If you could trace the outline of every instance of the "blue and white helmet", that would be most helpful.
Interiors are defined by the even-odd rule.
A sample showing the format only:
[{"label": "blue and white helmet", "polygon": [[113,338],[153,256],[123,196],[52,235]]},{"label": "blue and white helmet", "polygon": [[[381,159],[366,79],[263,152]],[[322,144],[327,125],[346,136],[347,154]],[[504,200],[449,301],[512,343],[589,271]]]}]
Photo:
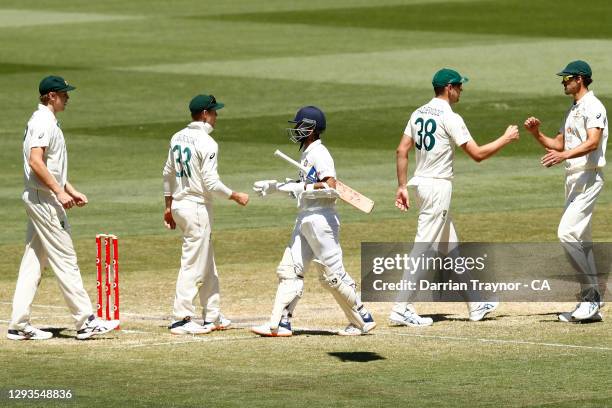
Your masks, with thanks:
[{"label": "blue and white helmet", "polygon": [[314,106],[305,106],[298,110],[293,120],[287,122],[296,124],[294,128],[288,128],[287,131],[290,139],[295,143],[301,142],[314,132],[322,133],[326,127],[326,121],[324,113],[318,108]]}]

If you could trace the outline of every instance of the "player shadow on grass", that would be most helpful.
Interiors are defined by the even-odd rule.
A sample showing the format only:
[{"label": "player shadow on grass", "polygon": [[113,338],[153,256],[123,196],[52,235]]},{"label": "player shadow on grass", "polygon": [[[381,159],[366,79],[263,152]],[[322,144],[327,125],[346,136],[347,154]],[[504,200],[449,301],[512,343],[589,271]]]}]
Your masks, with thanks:
[{"label": "player shadow on grass", "polygon": [[65,327],[56,327],[58,328],[51,327],[50,327],[42,329],[45,331],[50,332],[53,334],[53,338],[74,338],[74,335],[65,334],[61,333],[65,330],[69,329]]},{"label": "player shadow on grass", "polygon": [[[465,321],[469,321],[469,318],[465,317],[451,317],[447,314],[425,314],[421,317],[430,317],[434,322],[449,321],[454,321],[458,322]],[[500,318],[509,317],[509,315],[498,315],[494,316],[487,316],[480,321],[498,320]]]},{"label": "player shadow on grass", "polygon": [[[557,312],[549,312],[547,313],[543,313],[523,315],[516,315],[521,317],[542,316],[554,316],[554,319],[544,319],[537,321],[540,323],[549,323],[560,324],[558,323],[568,324],[567,322],[563,322],[559,321],[558,317],[559,313]],[[586,324],[601,323],[597,320],[590,320],[589,319],[585,320],[568,322],[571,324]]]},{"label": "player shadow on grass", "polygon": [[293,336],[306,335],[327,336],[336,336],[338,331],[319,329],[294,329],[293,332]]},{"label": "player shadow on grass", "polygon": [[386,358],[374,352],[328,352],[327,354],[333,357],[337,358],[342,362],[367,362],[379,360],[386,360]]}]

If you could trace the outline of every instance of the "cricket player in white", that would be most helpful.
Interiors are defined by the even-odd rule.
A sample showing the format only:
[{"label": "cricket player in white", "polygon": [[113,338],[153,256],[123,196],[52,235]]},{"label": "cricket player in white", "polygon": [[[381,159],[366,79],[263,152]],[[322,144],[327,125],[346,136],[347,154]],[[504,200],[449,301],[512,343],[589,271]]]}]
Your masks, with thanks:
[{"label": "cricket player in white", "polygon": [[[220,103],[211,95],[198,95],[191,100],[189,107],[193,121],[185,128],[172,136],[166,163],[163,170],[165,204],[164,221],[167,228],[175,229],[178,224],[183,234],[181,265],[178,276],[173,311],[174,320],[170,327],[171,334],[205,334],[215,330],[224,330],[232,323],[220,313],[219,279],[214,259],[211,239],[213,194],[226,199],[230,199],[243,206],[247,205],[249,198],[247,194],[233,191],[223,184],[219,177],[217,169],[218,145],[210,135],[213,132],[217,117],[217,111],[225,105]],[[196,307],[193,301],[199,296],[203,311],[204,325],[199,325],[191,319],[196,316]]]},{"label": "cricket player in white", "polygon": [[606,163],[605,156],[608,134],[607,116],[605,107],[588,87],[592,82],[592,70],[586,61],[577,60],[569,63],[564,70],[557,74],[561,76],[565,94],[573,96],[573,102],[566,115],[557,135],[552,138],[546,136],[539,130],[540,120],[532,116],[525,121],[525,127],[548,152],[540,159],[543,166],[550,167],[565,161],[566,178],[565,187],[565,209],[558,228],[558,237],[567,253],[578,267],[581,284],[581,300],[573,312],[559,314],[559,320],[566,322],[589,320],[601,321],[603,317],[599,310],[602,303],[601,295],[598,289],[597,273],[592,252],[592,215],[596,201],[603,187],[604,182],[602,170]]},{"label": "cricket player in white", "polygon": [[47,76],[39,83],[40,103],[28,122],[25,132],[23,146],[25,190],[22,197],[29,218],[25,252],[22,259],[14,297],[12,314],[7,336],[11,340],[45,340],[52,337],[52,333],[38,329],[30,324],[31,308],[44,267],[50,264],[60,284],[60,289],[69,308],[76,325],[78,339],[82,340],[115,329],[120,321],[102,321],[94,317],[91,302],[84,288],[71,236],[71,230],[65,211],[75,206],[82,207],[88,203],[87,196],[77,191],[67,180],[67,152],[63,133],[56,118],[57,113],[65,110],[69,97],[67,92],[76,89],[59,76]]},{"label": "cricket player in white", "polygon": [[359,335],[367,333],[375,328],[376,324],[360,299],[355,283],[344,268],[339,240],[339,219],[335,209],[335,204],[338,194],[336,190],[336,173],[333,160],[327,148],[321,143],[320,135],[326,128],[325,116],[321,110],[313,106],[305,106],[298,111],[293,121],[295,127],[287,130],[291,140],[300,144],[301,155],[301,164],[316,171],[316,181],[309,180],[304,174],[300,173],[300,181],[280,183],[275,180],[264,180],[254,183],[254,190],[263,196],[276,191],[288,193],[298,200],[299,212],[292,235],[277,269],[279,283],[269,323],[251,328],[253,332],[262,336],[278,337],[291,336],[292,332],[290,319],[297,304],[303,293],[303,278],[311,262],[319,274],[320,281],[332,294],[349,321],[349,325],[337,334],[344,335]]},{"label": "cricket player in white", "polygon": [[[436,95],[431,101],[417,109],[411,116],[397,150],[397,173],[398,185],[395,204],[401,211],[407,211],[410,206],[408,187],[414,188],[419,209],[418,222],[415,243],[429,244],[444,253],[449,253],[458,241],[457,235],[450,216],[454,153],[455,145],[460,146],[472,159],[479,162],[492,156],[506,145],[519,138],[518,127],[513,125],[508,126],[504,134],[494,141],[480,146],[474,141],[462,118],[452,110],[451,106],[459,101],[463,84],[469,80],[454,70],[445,68],[440,70],[434,75],[432,83]],[[391,323],[410,326],[427,326],[433,323],[432,319],[419,316],[411,303],[400,301],[395,304],[390,315]],[[480,320],[497,307],[497,302],[468,302],[469,318],[473,321]],[[416,168],[413,176],[407,184],[408,153],[414,146],[416,150]]]}]

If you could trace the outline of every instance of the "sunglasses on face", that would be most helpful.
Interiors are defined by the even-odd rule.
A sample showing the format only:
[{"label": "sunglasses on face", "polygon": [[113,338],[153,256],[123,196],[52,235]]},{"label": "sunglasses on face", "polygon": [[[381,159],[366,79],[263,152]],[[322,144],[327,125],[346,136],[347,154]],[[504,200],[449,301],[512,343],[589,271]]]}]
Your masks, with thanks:
[{"label": "sunglasses on face", "polygon": [[562,82],[567,82],[573,79],[574,79],[574,75],[565,75],[563,76],[562,77]]}]

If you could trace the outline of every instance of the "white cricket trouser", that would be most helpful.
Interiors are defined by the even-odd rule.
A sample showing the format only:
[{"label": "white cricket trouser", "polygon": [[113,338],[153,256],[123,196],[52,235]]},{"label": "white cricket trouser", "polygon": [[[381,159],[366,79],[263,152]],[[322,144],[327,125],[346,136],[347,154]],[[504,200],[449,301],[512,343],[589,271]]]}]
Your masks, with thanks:
[{"label": "white cricket trouser", "polygon": [[[417,223],[417,230],[415,240],[415,245],[409,257],[418,257],[425,251],[432,249],[442,254],[449,254],[457,247],[458,239],[456,231],[450,215],[450,209],[452,194],[452,184],[451,180],[441,179],[417,177],[410,180],[409,187],[413,187],[414,195],[419,212]],[[402,313],[410,303],[405,301],[409,294],[401,294],[393,309]],[[416,270],[414,274],[403,276],[404,280],[418,280],[420,273]]]},{"label": "white cricket trouser", "polygon": [[290,241],[289,246],[297,276],[303,277],[306,270],[311,261],[315,258],[339,276],[346,276],[353,283],[354,283],[345,271],[342,258],[342,251],[339,241],[339,235],[340,223],[335,209],[331,208],[314,211],[307,211],[299,213]]},{"label": "white cricket trouser", "polygon": [[604,182],[602,173],[598,170],[589,170],[566,175],[565,192],[566,198],[565,209],[558,228],[558,236],[566,251],[573,261],[574,266],[579,273],[578,277],[583,291],[590,288],[595,288],[598,284],[596,267],[592,251],[592,215],[596,201],[603,187]]},{"label": "white cricket trouser", "polygon": [[181,200],[172,202],[172,214],[177,226],[183,231],[183,238],[181,263],[176,286],[176,294],[173,309],[174,319],[180,320],[186,317],[196,317],[195,299],[199,294],[200,302],[203,308],[203,316],[206,321],[213,322],[219,318],[220,309],[219,281],[214,258],[211,237],[212,205],[199,203],[187,200]]},{"label": "white cricket trouser", "polygon": [[59,282],[60,289],[69,308],[78,330],[83,328],[89,316],[93,314],[92,304],[84,288],[70,232],[70,226],[64,209],[52,194],[44,191],[32,189],[26,189],[22,197],[29,219],[27,230],[25,251],[21,263],[15,291],[11,321],[9,325],[9,330],[22,330],[29,321],[31,314],[31,308],[41,277],[42,271],[46,265],[50,265]]}]

